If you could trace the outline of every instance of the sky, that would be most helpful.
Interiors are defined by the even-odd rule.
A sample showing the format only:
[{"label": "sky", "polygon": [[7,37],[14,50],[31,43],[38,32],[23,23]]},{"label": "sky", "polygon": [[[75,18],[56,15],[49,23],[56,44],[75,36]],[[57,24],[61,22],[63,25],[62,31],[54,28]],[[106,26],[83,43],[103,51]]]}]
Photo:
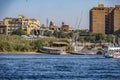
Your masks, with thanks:
[{"label": "sky", "polygon": [[99,3],[100,4],[104,4],[107,7],[114,7],[116,5],[120,5],[120,0],[0,0],[0,20],[2,20],[6,17],[12,17],[16,18],[20,15],[23,15],[29,18],[34,18],[40,21],[40,23],[46,25],[47,19],[50,21],[53,21],[55,25],[60,26],[61,26],[61,22],[65,22],[64,23],[69,25],[74,28],[85,29],[89,29],[89,10],[94,7],[97,7]]}]

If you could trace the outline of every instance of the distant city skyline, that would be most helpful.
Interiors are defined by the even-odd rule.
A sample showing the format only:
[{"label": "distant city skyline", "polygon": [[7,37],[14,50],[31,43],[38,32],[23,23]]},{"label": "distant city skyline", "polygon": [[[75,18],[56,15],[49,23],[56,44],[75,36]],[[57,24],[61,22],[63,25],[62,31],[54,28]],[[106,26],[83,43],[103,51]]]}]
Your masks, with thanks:
[{"label": "distant city skyline", "polygon": [[120,5],[120,0],[0,0],[0,20],[2,20],[6,17],[15,17],[15,18],[19,16],[19,15],[23,15],[30,18],[34,18],[40,21],[41,24],[46,24],[47,18],[49,21],[53,21],[55,25],[61,26],[61,22],[65,22],[65,24],[69,24],[72,27],[78,28],[79,23],[80,24],[79,28],[82,29],[89,29],[89,10],[93,7],[97,7],[99,3],[100,4],[104,4],[107,7],[114,7],[116,5]]}]

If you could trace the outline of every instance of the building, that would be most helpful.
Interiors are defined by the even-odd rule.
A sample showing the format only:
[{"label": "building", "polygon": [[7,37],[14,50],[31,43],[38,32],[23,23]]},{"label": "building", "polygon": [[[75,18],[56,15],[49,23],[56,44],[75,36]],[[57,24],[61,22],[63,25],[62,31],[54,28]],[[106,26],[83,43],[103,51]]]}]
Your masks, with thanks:
[{"label": "building", "polygon": [[112,34],[119,30],[120,28],[120,6],[118,5],[117,5],[114,7],[104,7],[104,5],[103,4],[99,4],[98,7],[95,7],[90,10],[90,32],[93,34],[97,34],[101,33],[106,34]]},{"label": "building", "polygon": [[0,34],[5,34],[6,32],[6,26],[5,26],[3,21],[0,21]]},{"label": "building", "polygon": [[62,30],[68,32],[69,32],[69,27],[70,29],[69,25],[62,25]]},{"label": "building", "polygon": [[57,26],[52,26],[51,25],[50,30],[57,31],[61,30],[61,28]]},{"label": "building", "polygon": [[114,28],[113,29],[114,32],[120,31],[120,5],[116,5],[113,12],[113,21],[114,19],[113,24]]},{"label": "building", "polygon": [[0,26],[5,24],[4,23],[3,21],[0,21]]},{"label": "building", "polygon": [[70,29],[69,25],[65,25],[63,21],[62,23],[61,30],[68,32],[70,31]]},{"label": "building", "polygon": [[6,27],[6,34],[11,34],[13,31],[22,27],[22,20],[18,18],[5,18],[4,20],[4,24]]},{"label": "building", "polygon": [[13,32],[14,30],[22,28],[20,29],[22,29],[28,34],[34,34],[34,31],[40,28],[40,22],[38,20],[29,18],[25,18],[24,16],[20,16],[17,18],[5,18],[3,22],[4,22],[4,24],[6,27],[6,34],[9,34]]},{"label": "building", "polygon": [[61,28],[57,26],[55,26],[53,21],[50,21],[49,30],[55,31],[59,31]]}]

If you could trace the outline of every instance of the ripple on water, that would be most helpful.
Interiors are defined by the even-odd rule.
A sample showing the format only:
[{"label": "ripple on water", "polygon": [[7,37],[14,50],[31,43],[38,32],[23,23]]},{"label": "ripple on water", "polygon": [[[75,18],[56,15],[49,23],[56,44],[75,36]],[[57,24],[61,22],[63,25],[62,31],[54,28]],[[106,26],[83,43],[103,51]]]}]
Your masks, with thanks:
[{"label": "ripple on water", "polygon": [[47,55],[0,55],[0,80],[22,80],[43,80],[119,80],[120,78],[120,59],[107,59],[102,56],[85,55],[75,56],[70,55],[66,56],[56,55],[51,56]]}]

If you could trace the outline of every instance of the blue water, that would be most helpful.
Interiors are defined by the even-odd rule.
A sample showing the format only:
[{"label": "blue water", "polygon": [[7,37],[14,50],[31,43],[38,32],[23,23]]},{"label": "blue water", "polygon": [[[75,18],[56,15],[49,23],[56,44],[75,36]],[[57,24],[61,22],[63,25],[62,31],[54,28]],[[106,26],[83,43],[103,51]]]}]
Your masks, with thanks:
[{"label": "blue water", "polygon": [[109,59],[102,57],[104,56],[96,55],[59,55],[0,55],[0,80],[120,80],[120,59]]}]

